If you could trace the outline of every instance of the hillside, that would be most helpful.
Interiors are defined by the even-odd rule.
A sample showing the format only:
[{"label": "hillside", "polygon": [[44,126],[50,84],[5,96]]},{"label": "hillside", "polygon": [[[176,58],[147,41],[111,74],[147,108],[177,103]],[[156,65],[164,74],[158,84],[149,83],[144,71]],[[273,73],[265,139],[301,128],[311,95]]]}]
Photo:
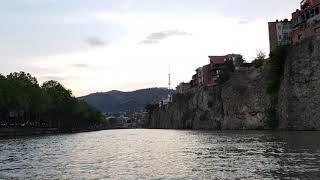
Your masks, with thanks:
[{"label": "hillside", "polygon": [[99,109],[104,112],[111,112],[113,113],[127,111],[138,111],[143,110],[146,104],[151,103],[158,102],[162,98],[167,96],[171,91],[165,88],[150,88],[148,89],[143,89],[130,92],[112,91],[102,93],[98,93],[90,94],[86,96],[80,97],[77,99],[83,100]]}]

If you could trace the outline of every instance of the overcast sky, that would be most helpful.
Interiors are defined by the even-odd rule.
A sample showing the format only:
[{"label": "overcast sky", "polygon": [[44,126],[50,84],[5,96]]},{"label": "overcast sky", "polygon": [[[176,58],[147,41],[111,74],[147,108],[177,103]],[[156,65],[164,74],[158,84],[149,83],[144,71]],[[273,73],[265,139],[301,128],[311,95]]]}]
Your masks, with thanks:
[{"label": "overcast sky", "polygon": [[299,6],[299,0],[184,0],[2,0],[0,4],[0,73],[5,74],[16,71],[26,71],[37,77],[40,82],[53,79],[58,81],[71,90],[77,96],[114,89],[127,91],[150,87],[167,87],[169,64],[171,71],[174,86],[183,81],[189,81],[197,67],[204,65],[208,62],[207,55],[223,55],[229,53],[241,53],[250,62],[258,50],[269,51],[267,22],[277,19],[289,18],[291,13]]}]

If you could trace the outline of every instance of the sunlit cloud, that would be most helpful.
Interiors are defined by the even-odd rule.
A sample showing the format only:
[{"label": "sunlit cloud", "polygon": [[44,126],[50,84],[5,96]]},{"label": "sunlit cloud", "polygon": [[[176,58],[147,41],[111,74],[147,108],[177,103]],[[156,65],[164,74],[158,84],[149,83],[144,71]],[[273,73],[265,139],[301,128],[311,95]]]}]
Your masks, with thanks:
[{"label": "sunlit cloud", "polygon": [[101,38],[97,37],[87,37],[89,38],[85,38],[85,40],[84,40],[86,44],[87,44],[94,47],[99,46],[104,46],[108,44]]},{"label": "sunlit cloud", "polygon": [[169,31],[164,31],[160,32],[152,33],[146,37],[147,38],[139,43],[142,44],[154,44],[158,43],[163,40],[173,36],[182,36],[191,35],[191,33],[183,32],[185,31],[173,30],[167,30]]},{"label": "sunlit cloud", "polygon": [[76,68],[88,68],[91,66],[87,64],[72,64],[69,66]]}]

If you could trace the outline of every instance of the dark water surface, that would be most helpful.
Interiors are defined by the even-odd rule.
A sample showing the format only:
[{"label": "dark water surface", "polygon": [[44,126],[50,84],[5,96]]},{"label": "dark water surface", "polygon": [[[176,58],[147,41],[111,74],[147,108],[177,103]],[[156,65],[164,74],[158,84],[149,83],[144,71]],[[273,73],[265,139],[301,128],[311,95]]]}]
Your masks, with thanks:
[{"label": "dark water surface", "polygon": [[111,130],[105,131],[64,135],[40,136],[0,139],[0,179],[235,179],[239,178],[250,179],[320,179],[320,132],[271,132],[241,131],[217,132],[193,131],[158,130]]}]

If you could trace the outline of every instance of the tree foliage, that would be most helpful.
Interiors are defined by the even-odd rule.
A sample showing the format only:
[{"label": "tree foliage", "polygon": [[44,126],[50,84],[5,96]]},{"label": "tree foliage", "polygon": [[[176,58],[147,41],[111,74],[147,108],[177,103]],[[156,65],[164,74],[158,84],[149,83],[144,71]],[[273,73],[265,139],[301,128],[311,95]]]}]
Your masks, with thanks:
[{"label": "tree foliage", "polygon": [[40,86],[36,78],[25,72],[15,72],[6,76],[0,75],[0,127],[53,127],[65,130],[76,128],[92,128],[102,126],[104,122],[102,114],[97,110],[86,103],[86,102],[77,100],[72,94],[71,90],[65,89],[58,81],[47,81]]},{"label": "tree foliage", "polygon": [[288,47],[286,46],[279,46],[270,53],[269,58],[270,67],[268,75],[267,93],[271,95],[271,106],[268,113],[269,119],[269,125],[271,128],[275,128],[279,126],[279,121],[277,113],[277,108],[279,92],[284,73],[284,69],[285,61],[287,57],[288,53]]},{"label": "tree foliage", "polygon": [[281,81],[283,77],[285,61],[287,57],[288,46],[280,46],[273,50],[270,54],[270,68],[268,82],[268,86],[267,91],[269,94],[273,94],[278,93],[280,87]]},{"label": "tree foliage", "polygon": [[258,51],[257,53],[257,57],[252,61],[252,65],[256,68],[258,68],[262,66],[264,61],[265,61],[266,57],[266,54],[262,51]]}]

